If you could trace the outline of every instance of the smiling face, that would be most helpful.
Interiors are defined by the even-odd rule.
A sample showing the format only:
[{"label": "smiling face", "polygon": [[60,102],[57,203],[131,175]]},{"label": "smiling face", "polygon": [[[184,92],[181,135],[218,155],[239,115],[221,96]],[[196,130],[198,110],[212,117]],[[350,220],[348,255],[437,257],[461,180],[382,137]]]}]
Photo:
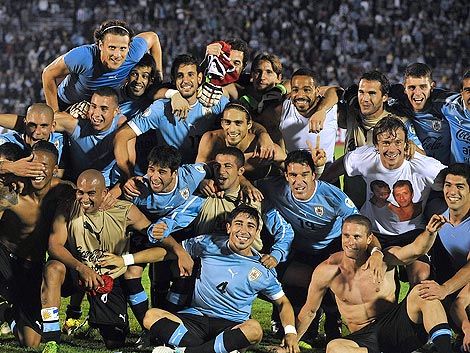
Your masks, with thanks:
[{"label": "smiling face", "polygon": [[50,135],[54,130],[55,123],[53,114],[50,110],[42,109],[36,106],[32,106],[28,111],[26,116],[24,120],[25,124],[25,140],[30,146],[34,145],[38,141],[42,140],[49,141]]},{"label": "smiling face", "polygon": [[462,210],[470,207],[470,189],[468,184],[466,180],[463,176],[458,175],[448,174],[445,179],[443,191],[445,200],[450,210],[458,212]]},{"label": "smiling face", "polygon": [[287,165],[287,170],[285,174],[286,179],[288,182],[292,193],[295,198],[299,200],[308,200],[313,194],[315,190],[315,176],[311,169],[309,165],[305,164],[295,163],[291,163]]},{"label": "smiling face", "polygon": [[173,173],[169,167],[162,167],[156,164],[149,164],[147,170],[147,174],[150,184],[151,189],[155,193],[165,193],[171,191],[175,186],[177,178],[177,170],[173,171]]},{"label": "smiling face", "polygon": [[317,100],[318,94],[318,89],[313,78],[309,76],[302,76],[294,76],[291,81],[291,99],[294,105],[299,112],[301,114],[305,116],[309,111],[315,104]]},{"label": "smiling face", "polygon": [[135,98],[142,96],[145,92],[149,85],[153,82],[153,78],[151,76],[152,68],[147,66],[135,66],[131,71],[128,78],[127,88],[130,95]]},{"label": "smiling face", "polygon": [[130,39],[128,35],[120,35],[107,33],[104,37],[102,41],[99,41],[100,57],[102,63],[107,69],[111,70],[115,70],[119,68],[124,62],[127,56],[129,49]]},{"label": "smiling face", "polygon": [[114,97],[105,96],[101,96],[97,94],[93,94],[91,100],[90,107],[87,114],[90,122],[94,130],[99,131],[104,131],[110,128],[114,117],[118,112],[118,105]]},{"label": "smiling face", "polygon": [[346,257],[356,260],[366,255],[367,248],[370,243],[372,239],[372,234],[367,234],[367,229],[364,225],[351,222],[344,222],[342,229],[342,248]]},{"label": "smiling face", "polygon": [[107,190],[104,183],[95,178],[83,178],[79,177],[77,181],[76,199],[80,205],[81,208],[84,212],[89,214],[97,212],[107,194]]},{"label": "smiling face", "polygon": [[58,168],[57,163],[56,157],[51,153],[44,151],[35,151],[33,154],[33,162],[41,163],[45,166],[45,170],[42,175],[34,178],[30,178],[33,188],[37,190],[41,190],[50,185],[52,179]]},{"label": "smiling face", "polygon": [[175,82],[176,87],[182,97],[188,100],[196,100],[197,89],[202,81],[202,73],[198,73],[197,66],[193,64],[187,65],[181,64],[176,71]]},{"label": "smiling face", "polygon": [[405,140],[405,133],[402,129],[398,129],[393,132],[395,133],[388,132],[384,132],[377,135],[378,144],[375,146],[379,152],[381,161],[384,167],[388,169],[396,169],[400,167],[403,163],[405,159],[405,149],[406,145]]},{"label": "smiling face", "polygon": [[414,77],[408,76],[405,80],[404,84],[405,88],[405,92],[412,107],[415,112],[419,112],[423,110],[430,96],[435,84],[429,77]]},{"label": "smiling face", "polygon": [[214,178],[217,185],[221,190],[226,191],[233,190],[239,186],[240,182],[240,177],[244,171],[244,167],[238,167],[237,162],[237,158],[232,155],[217,154],[215,158],[215,163],[213,164],[214,172]]},{"label": "smiling face", "polygon": [[238,253],[246,255],[251,255],[251,250],[250,248],[254,241],[258,230],[258,220],[254,218],[250,215],[246,213],[240,213],[229,223],[227,223],[227,232],[229,236],[229,244],[232,249]]},{"label": "smiling face", "polygon": [[224,134],[225,139],[227,144],[231,146],[236,146],[240,144],[247,135],[249,130],[252,126],[251,119],[248,123],[247,113],[234,108],[230,109],[231,108],[224,110],[222,119],[221,120],[221,124]]},{"label": "smiling face", "polygon": [[361,79],[359,83],[358,94],[358,99],[360,110],[362,115],[369,118],[377,118],[382,114],[384,109],[383,106],[387,100],[389,96],[383,94],[381,90],[381,83],[375,80],[371,80]]}]

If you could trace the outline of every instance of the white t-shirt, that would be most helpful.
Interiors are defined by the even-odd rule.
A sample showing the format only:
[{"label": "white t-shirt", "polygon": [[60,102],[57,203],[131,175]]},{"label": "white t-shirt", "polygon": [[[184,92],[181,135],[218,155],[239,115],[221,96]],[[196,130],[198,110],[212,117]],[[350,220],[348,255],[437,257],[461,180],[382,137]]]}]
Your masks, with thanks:
[{"label": "white t-shirt", "polygon": [[[410,161],[405,160],[399,168],[395,169],[388,169],[384,167],[380,160],[380,155],[373,146],[362,146],[344,156],[344,165],[346,172],[349,176],[362,176],[366,183],[368,194],[364,205],[361,210],[365,216],[369,217],[373,225],[373,231],[389,235],[398,235],[416,229],[424,229],[425,225],[422,213],[432,186],[436,177],[441,169],[446,168],[443,164],[433,158],[416,153]],[[387,200],[392,204],[399,207],[393,196],[393,185],[400,180],[407,180],[411,183],[413,190],[413,203],[422,209],[418,216],[408,220],[400,221],[397,215],[392,212],[389,207],[381,209],[371,203],[370,199],[373,195],[370,185],[373,180],[380,180],[388,184],[391,192]]]},{"label": "white t-shirt", "polygon": [[[288,152],[301,149],[308,149],[306,141],[309,140],[314,147],[316,143],[317,133],[309,133],[309,119],[303,116],[299,113],[291,100],[288,99],[283,102],[281,117],[279,127],[286,145],[286,148]],[[337,105],[335,105],[327,111],[322,131],[319,133],[320,137],[320,147],[325,150],[327,157],[327,162],[332,162],[333,160],[338,127],[337,118]]]}]

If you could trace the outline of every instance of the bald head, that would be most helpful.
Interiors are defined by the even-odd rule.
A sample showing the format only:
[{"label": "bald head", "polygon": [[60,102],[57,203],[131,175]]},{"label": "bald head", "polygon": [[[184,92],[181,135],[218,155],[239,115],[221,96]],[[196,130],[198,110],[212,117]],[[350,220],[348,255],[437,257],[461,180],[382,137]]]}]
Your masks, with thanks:
[{"label": "bald head", "polygon": [[77,184],[76,199],[79,203],[82,209],[86,213],[94,213],[98,212],[101,205],[107,193],[106,185],[105,184],[105,180],[101,172],[97,170],[93,169],[88,169],[80,174],[77,180]]},{"label": "bald head", "polygon": [[44,103],[35,103],[28,108],[27,113],[25,119],[25,125],[26,141],[30,146],[34,145],[38,141],[42,140],[49,141],[50,136],[54,129],[54,113],[51,107]]}]

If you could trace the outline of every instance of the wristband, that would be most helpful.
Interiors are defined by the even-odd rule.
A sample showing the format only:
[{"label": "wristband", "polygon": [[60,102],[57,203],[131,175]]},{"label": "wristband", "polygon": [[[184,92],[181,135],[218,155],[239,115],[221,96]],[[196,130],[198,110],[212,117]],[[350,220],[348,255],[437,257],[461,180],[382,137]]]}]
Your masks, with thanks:
[{"label": "wristband", "polygon": [[297,334],[297,332],[295,326],[291,325],[286,325],[284,328],[284,332],[286,335],[289,334]]},{"label": "wristband", "polygon": [[133,265],[135,262],[133,254],[124,254],[126,255],[122,255],[122,257],[124,261],[124,265],[126,266]]},{"label": "wristband", "polygon": [[323,165],[318,167],[316,166],[315,165],[314,171],[317,176],[319,176],[323,173],[325,166]]},{"label": "wristband", "polygon": [[373,247],[370,253],[370,255],[372,255],[376,252],[378,252],[384,256],[382,251],[377,247]]},{"label": "wristband", "polygon": [[165,98],[171,99],[177,92],[178,94],[178,90],[172,89],[168,89],[165,93]]}]

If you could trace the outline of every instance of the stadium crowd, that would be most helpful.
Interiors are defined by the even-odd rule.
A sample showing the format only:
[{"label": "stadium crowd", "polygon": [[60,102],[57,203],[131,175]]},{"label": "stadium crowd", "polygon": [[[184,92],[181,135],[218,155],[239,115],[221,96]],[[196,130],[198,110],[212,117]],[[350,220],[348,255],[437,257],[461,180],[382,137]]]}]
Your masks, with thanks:
[{"label": "stadium crowd", "polygon": [[[85,322],[80,307],[85,294],[89,303],[88,325],[98,330],[107,349],[124,347],[129,329],[128,307],[143,330],[135,348],[153,347],[153,353],[234,353],[263,341],[263,328],[251,315],[252,303],[258,295],[273,304],[272,330],[280,340],[278,351],[293,353],[319,339],[319,319],[324,314],[326,352],[409,353],[429,348],[438,353],[470,350],[470,74],[468,58],[468,5],[461,1],[430,2],[425,9],[410,1],[346,1],[278,3],[270,0],[253,3],[230,0],[221,2],[141,0],[131,5],[125,1],[7,1],[0,6],[2,53],[0,127],[5,129],[0,138],[0,320],[23,347],[42,347],[44,353],[60,352],[61,334],[73,334]],[[338,127],[345,130],[344,157],[334,158]],[[409,282],[407,295],[399,304],[400,278]],[[150,294],[142,285],[143,269],[149,264]],[[59,313],[63,297],[71,297],[62,324]],[[342,336],[342,322],[350,332]]]}]

